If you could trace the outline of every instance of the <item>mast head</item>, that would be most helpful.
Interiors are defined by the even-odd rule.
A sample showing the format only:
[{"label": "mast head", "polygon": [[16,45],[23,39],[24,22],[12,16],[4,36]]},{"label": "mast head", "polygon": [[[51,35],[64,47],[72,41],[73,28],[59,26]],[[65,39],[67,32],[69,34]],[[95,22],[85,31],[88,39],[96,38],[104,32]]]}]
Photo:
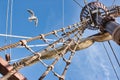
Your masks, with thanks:
[{"label": "mast head", "polygon": [[108,9],[107,8],[105,5],[97,1],[93,2],[87,4],[83,7],[81,12],[80,15],[80,19],[81,21],[85,21],[86,19],[87,23],[87,26],[86,26],[88,29],[95,30],[99,29],[99,23],[97,22],[98,20],[97,21],[98,17],[99,16],[103,17],[103,15],[107,14]]}]

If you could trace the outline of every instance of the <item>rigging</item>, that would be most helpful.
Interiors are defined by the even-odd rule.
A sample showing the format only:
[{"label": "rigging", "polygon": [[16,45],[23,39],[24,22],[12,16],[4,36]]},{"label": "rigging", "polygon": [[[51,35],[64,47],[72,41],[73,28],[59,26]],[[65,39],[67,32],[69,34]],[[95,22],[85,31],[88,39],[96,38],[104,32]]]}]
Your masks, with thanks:
[{"label": "rigging", "polygon": [[[7,0],[7,4],[6,17],[6,28],[5,35],[9,34],[8,33],[8,29],[9,17],[9,10],[10,0]],[[10,59],[10,55],[11,54],[7,53],[6,49],[4,52],[5,54],[6,61],[9,61]],[[4,42],[5,40],[4,44],[6,45],[7,43],[7,39],[8,39],[6,35]]]},{"label": "rigging", "polygon": [[[69,26],[65,28],[62,28],[58,30],[55,30],[51,32],[44,34],[42,34],[36,37],[31,38],[24,40],[20,40],[19,42],[5,46],[0,48],[0,52],[1,51],[11,48],[10,49],[15,47],[20,46],[24,47],[33,54],[22,59],[13,64],[12,63],[13,69],[9,72],[2,78],[4,79],[9,78],[13,74],[20,69],[26,66],[29,66],[37,62],[41,62],[46,68],[45,72],[40,76],[40,80],[44,78],[50,71],[61,80],[63,80],[65,79],[65,75],[68,68],[71,62],[73,55],[74,57],[75,51],[77,51],[86,48],[90,46],[95,42],[100,42],[112,39],[111,35],[110,34],[105,32],[93,35],[83,39],[81,39],[81,36],[83,32],[86,28],[86,25],[90,25],[89,28],[94,29],[97,27],[91,27],[93,21],[97,23],[98,19],[93,18],[95,17],[98,18],[98,16],[106,16],[101,14],[107,12],[106,10],[107,10],[105,6],[100,7],[102,4],[98,2],[87,4],[87,1],[84,0],[85,6],[83,10],[82,19],[84,20],[82,20],[81,24],[80,22]],[[44,42],[46,44],[48,44],[48,46],[44,49],[37,51],[32,50],[27,44],[29,42],[33,41],[35,40],[40,40]],[[66,63],[63,71],[61,75],[60,75],[54,71],[54,66],[58,61],[62,56],[63,61]],[[52,59],[50,58],[55,58],[55,60],[49,65],[45,64],[42,60],[47,59]],[[54,36],[58,39],[53,42],[49,42],[47,39],[46,41],[46,37],[51,37],[49,36]],[[68,59],[67,60],[64,56],[69,50],[70,54],[70,55]],[[114,67],[113,63],[111,63],[117,78],[119,80],[118,74],[117,73]],[[83,17],[86,12],[85,12],[87,9],[89,16],[85,16],[84,19]],[[62,13],[63,15],[63,19],[62,23],[64,26],[64,9]],[[103,9],[103,12],[100,10],[100,14],[99,15],[98,13],[98,9],[102,9]],[[12,26],[11,28],[10,35],[12,35]],[[60,43],[64,43],[59,46],[56,46]],[[64,7],[64,0],[63,2],[63,9]],[[111,62],[112,62],[110,58],[109,56],[110,63]],[[85,20],[88,19],[88,21]],[[99,27],[96,28],[99,29]],[[12,13],[11,14],[12,16]]]},{"label": "rigging", "polygon": [[104,48],[108,58],[113,69],[116,76],[117,80],[120,80],[118,76],[117,72],[111,59],[107,49],[104,43],[102,42]]},{"label": "rigging", "polygon": [[117,62],[117,63],[119,66],[120,68],[120,63],[114,50],[109,40],[108,43],[110,47],[115,58]]},{"label": "rigging", "polygon": [[79,7],[83,8],[78,1],[74,0],[73,0]]}]

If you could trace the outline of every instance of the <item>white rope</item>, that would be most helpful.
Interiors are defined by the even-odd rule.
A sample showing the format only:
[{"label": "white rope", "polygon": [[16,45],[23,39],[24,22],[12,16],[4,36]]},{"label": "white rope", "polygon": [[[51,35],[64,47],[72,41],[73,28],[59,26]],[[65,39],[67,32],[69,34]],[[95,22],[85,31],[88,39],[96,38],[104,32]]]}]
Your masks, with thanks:
[{"label": "white rope", "polygon": [[8,62],[15,62],[26,58],[30,56],[32,55],[30,55],[25,57],[24,57],[11,60]]},{"label": "white rope", "polygon": [[[48,44],[40,44],[38,45],[28,45],[28,47],[37,47],[44,46],[48,46]],[[24,48],[24,46],[19,46],[16,48]]]},{"label": "white rope", "polygon": [[[36,45],[28,45],[28,47],[39,47],[48,46],[50,44],[40,44]],[[17,46],[17,48],[24,48],[24,46]],[[62,43],[58,43],[58,45],[64,44]]]},{"label": "white rope", "polygon": [[8,35],[4,34],[0,34],[0,36],[7,37],[19,38],[24,38],[29,39],[27,38],[32,38],[32,37],[20,36],[15,35],[11,35],[7,34]]},{"label": "white rope", "polygon": [[[12,35],[6,34],[8,35],[4,34],[0,34],[0,36],[6,37],[19,38],[23,38],[26,39],[31,38],[33,37],[22,36]],[[57,41],[54,39],[46,39],[44,40],[53,41]]]},{"label": "white rope", "polygon": [[63,17],[62,24],[64,27],[64,0],[62,0],[62,5],[63,3],[62,9],[63,7],[62,13]]},{"label": "white rope", "polygon": [[[9,0],[8,1],[6,14],[6,33],[5,33],[7,36],[8,26],[8,19],[9,7],[9,2],[10,4]],[[6,43],[7,37],[6,35],[5,39],[5,43]]]},{"label": "white rope", "polygon": [[[13,9],[12,11],[13,7],[13,0],[11,0],[11,5],[10,9],[11,7],[10,12],[10,35],[12,35],[12,13]],[[11,52],[12,53],[11,47],[10,49],[10,54],[9,52],[10,56],[12,56]],[[10,45],[12,41],[11,38],[10,36],[10,38]]]},{"label": "white rope", "polygon": [[[8,27],[8,21],[9,9],[9,2],[10,4],[9,0],[8,0],[6,13],[6,28],[5,35],[7,35]],[[5,36],[5,42],[4,42],[6,46],[7,42],[7,36]],[[5,53],[6,55],[6,50]]]},{"label": "white rope", "polygon": [[[11,9],[10,13],[11,11],[10,16],[10,35],[12,35],[12,13],[13,9],[12,11],[13,5],[13,0],[11,0]],[[10,40],[11,42],[11,39]]]}]

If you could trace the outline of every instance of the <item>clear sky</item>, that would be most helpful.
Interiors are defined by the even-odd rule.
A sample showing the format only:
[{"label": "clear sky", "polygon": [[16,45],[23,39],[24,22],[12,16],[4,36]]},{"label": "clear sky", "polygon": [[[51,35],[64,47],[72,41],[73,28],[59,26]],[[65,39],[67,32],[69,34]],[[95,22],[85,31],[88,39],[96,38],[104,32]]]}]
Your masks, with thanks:
[{"label": "clear sky", "polygon": [[[46,33],[50,31],[54,30],[73,24],[80,21],[79,16],[80,18],[81,7],[80,7],[72,0],[17,0],[13,0],[13,4],[12,13],[12,35],[25,36],[31,37],[36,36],[40,34]],[[117,80],[116,76],[111,65],[104,48],[103,47],[102,43],[95,43],[95,44],[88,48],[80,51],[77,51],[67,72],[65,80]],[[0,34],[5,34],[7,30],[7,35],[8,34],[10,34],[10,10],[9,8],[8,23],[8,29],[7,29],[6,28],[7,14],[6,16],[7,10],[7,4],[8,0],[4,0],[0,0]],[[19,71],[21,73],[30,80],[38,80],[39,76],[47,69],[40,63],[38,63],[31,66],[27,67],[24,68]],[[21,48],[14,48],[16,49],[12,49],[11,53],[12,55],[11,56],[12,60],[31,55],[31,53],[25,49]],[[27,18],[31,15],[27,12],[27,9],[32,9],[35,13],[39,20],[38,26],[36,28],[33,22],[29,22]],[[106,46],[111,58],[118,75],[119,77],[120,75],[120,67],[119,67],[107,42],[105,42],[105,46]],[[0,46],[2,46],[5,44],[9,44],[11,39],[11,43],[17,42],[18,41],[22,39],[23,38],[17,38],[1,37],[0,35]],[[61,59],[56,65],[54,70],[59,73],[61,73],[61,69],[63,69],[64,65],[64,63]],[[115,42],[111,41],[113,47],[120,62],[120,48]],[[51,71],[49,75],[43,80],[57,80],[57,79]],[[98,0],[103,3],[108,7],[112,4],[114,0]],[[94,31],[85,31],[85,33],[88,37],[88,34],[94,33]],[[120,0],[115,0],[114,4],[119,5],[120,5]],[[83,7],[84,5],[83,0],[75,0],[78,1]],[[0,56],[4,57],[5,52],[4,52],[0,52]],[[45,62],[49,64],[52,60],[45,60]],[[89,2],[94,1],[96,0],[87,0]],[[8,53],[11,51],[9,50],[5,51]],[[119,18],[117,21],[120,22]],[[63,1],[64,1],[64,7],[63,5]],[[11,2],[12,0],[9,0]]]}]

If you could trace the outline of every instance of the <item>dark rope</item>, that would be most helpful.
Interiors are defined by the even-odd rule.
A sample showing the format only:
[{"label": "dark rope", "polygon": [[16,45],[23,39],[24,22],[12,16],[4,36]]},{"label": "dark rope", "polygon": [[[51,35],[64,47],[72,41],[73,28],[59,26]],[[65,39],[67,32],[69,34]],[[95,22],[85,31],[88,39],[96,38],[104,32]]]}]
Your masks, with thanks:
[{"label": "dark rope", "polygon": [[114,50],[110,42],[108,40],[108,43],[110,47],[115,58],[120,68],[120,63]]},{"label": "dark rope", "polygon": [[111,59],[109,54],[106,48],[104,43],[102,43],[104,48],[106,52],[111,65],[112,65],[112,67],[117,78],[117,80],[120,80],[118,76],[117,71],[116,71]]},{"label": "dark rope", "polygon": [[80,3],[75,0],[73,0],[79,7],[83,8],[84,7],[80,5]]}]

